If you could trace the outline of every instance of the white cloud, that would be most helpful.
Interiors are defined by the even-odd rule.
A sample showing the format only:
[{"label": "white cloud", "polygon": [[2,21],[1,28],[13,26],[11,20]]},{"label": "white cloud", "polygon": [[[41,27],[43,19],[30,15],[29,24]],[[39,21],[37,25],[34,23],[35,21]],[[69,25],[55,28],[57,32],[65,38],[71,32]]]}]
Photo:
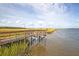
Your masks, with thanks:
[{"label": "white cloud", "polygon": [[[67,11],[67,7],[63,4],[28,4],[31,5],[38,14],[37,19],[40,20],[40,18],[43,22],[43,27],[45,23],[47,25],[45,26],[52,27],[66,27],[70,26],[69,22],[68,22],[67,18],[69,15],[69,13]],[[37,24],[41,25],[40,24],[39,22],[40,22],[39,20]]]},{"label": "white cloud", "polygon": [[[9,15],[7,15],[6,14],[5,20],[2,21],[2,22],[6,22],[5,21],[7,22],[5,23],[9,25],[11,24],[11,26],[20,26],[25,27],[23,26],[28,27],[56,27],[54,28],[60,27],[58,28],[70,27],[71,25],[69,21],[70,18],[71,20],[69,11],[67,11],[67,7],[63,4],[59,4],[55,3],[57,4],[53,3],[54,4],[50,3],[37,3],[39,4],[35,3],[37,4],[31,3],[27,4],[17,4],[24,8],[26,8],[26,6],[30,5],[37,14],[36,16],[36,14],[32,15],[32,16],[31,18],[31,14],[25,12],[28,10],[24,11],[22,10],[18,10],[15,8],[10,9],[12,8],[7,8],[6,10],[6,7],[2,7],[1,11],[2,9],[2,12],[6,13],[4,14],[9,13]],[[6,18],[6,17],[9,18],[7,19]],[[7,20],[10,20],[8,21],[6,21]],[[33,17],[35,18],[32,18]]]},{"label": "white cloud", "polygon": [[18,25],[21,21],[20,20],[16,20],[16,22]]}]

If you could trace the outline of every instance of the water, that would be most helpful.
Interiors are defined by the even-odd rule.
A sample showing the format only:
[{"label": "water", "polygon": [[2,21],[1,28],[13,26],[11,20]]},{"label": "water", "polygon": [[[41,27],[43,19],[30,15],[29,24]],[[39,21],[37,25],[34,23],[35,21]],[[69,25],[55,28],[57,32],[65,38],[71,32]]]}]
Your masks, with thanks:
[{"label": "water", "polygon": [[[33,47],[32,52],[33,54],[32,55],[46,55],[46,56],[54,56],[55,55],[59,56],[59,55],[62,55],[63,56],[63,55],[68,55],[69,56],[75,55],[76,56],[79,55],[79,29],[59,29],[54,32],[52,34],[48,34],[48,36],[47,36],[48,39],[46,40],[46,45],[45,46],[42,46],[42,44],[41,45],[39,44],[37,48],[36,47]],[[36,51],[36,53],[34,53]],[[38,49],[38,48],[40,48]],[[42,47],[41,46],[42,46]],[[33,50],[34,49],[34,50]],[[34,51],[34,52],[33,51]],[[38,53],[37,52],[38,52]]]}]

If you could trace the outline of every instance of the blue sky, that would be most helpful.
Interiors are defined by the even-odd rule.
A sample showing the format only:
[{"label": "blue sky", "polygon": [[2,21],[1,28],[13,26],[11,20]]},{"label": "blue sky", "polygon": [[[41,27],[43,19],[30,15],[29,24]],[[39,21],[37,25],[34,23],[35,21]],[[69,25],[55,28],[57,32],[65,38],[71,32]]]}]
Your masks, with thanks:
[{"label": "blue sky", "polygon": [[10,26],[15,27],[33,27],[37,28],[40,27],[44,28],[48,27],[57,28],[79,28],[79,4],[75,3],[77,4],[72,4],[70,3],[71,4],[64,3],[66,4],[62,3],[57,4],[59,3],[54,4],[56,3],[35,3],[37,4],[31,3],[25,3],[27,4],[22,3],[18,3],[14,4],[10,3],[3,4],[4,3],[0,4],[0,26],[8,26],[12,27]]}]

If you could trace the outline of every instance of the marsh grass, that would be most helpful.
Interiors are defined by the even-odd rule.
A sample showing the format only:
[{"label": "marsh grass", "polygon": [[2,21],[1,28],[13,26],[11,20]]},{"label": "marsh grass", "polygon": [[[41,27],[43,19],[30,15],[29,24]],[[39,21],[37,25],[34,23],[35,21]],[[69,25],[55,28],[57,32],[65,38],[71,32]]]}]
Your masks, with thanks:
[{"label": "marsh grass", "polygon": [[21,41],[12,43],[1,46],[0,47],[0,56],[13,56],[24,55],[24,53],[27,53],[27,56],[29,54],[26,52],[28,52],[28,43],[23,40]]}]

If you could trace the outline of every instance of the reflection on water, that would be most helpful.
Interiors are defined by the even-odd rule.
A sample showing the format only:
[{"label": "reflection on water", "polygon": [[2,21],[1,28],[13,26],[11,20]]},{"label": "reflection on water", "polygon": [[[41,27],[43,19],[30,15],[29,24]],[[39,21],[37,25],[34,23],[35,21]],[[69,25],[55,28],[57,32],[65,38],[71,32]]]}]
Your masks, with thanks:
[{"label": "reflection on water", "polygon": [[[45,43],[47,44],[45,45],[42,45],[42,43],[38,45],[33,47],[32,46],[31,54],[34,55],[48,55],[46,56],[51,55],[49,56],[56,55],[79,55],[79,29],[60,29],[51,34],[48,34],[47,38],[48,38]],[[43,43],[44,44],[44,41]]]},{"label": "reflection on water", "polygon": [[47,55],[47,51],[46,47],[40,44],[36,46],[33,46],[31,51],[31,55],[35,56],[36,55],[38,56],[43,55],[41,56]]},{"label": "reflection on water", "polygon": [[44,38],[46,39],[42,39],[38,44],[31,47],[30,54],[33,56],[38,55],[36,56],[40,56],[43,55],[41,56],[47,55],[47,54],[46,41],[48,39]]}]

